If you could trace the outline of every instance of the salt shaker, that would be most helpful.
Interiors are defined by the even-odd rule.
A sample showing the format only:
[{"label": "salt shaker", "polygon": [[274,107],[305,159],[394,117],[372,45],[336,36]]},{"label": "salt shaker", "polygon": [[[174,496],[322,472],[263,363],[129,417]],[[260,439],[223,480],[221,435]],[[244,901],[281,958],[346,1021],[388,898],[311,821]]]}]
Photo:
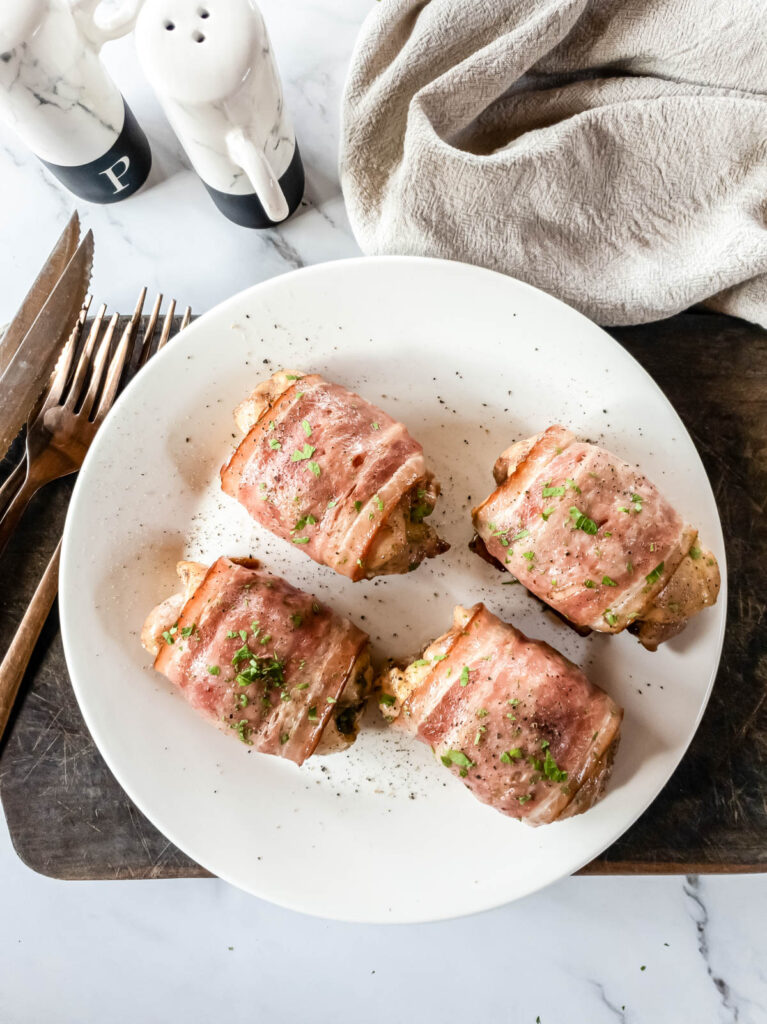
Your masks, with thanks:
[{"label": "salt shaker", "polygon": [[118,89],[98,59],[102,44],[131,30],[140,0],[128,0],[106,21],[95,20],[100,0],[2,0],[0,7],[0,119],[6,122],[64,185],[81,198],[97,203],[112,203],[132,195],[146,181],[151,165],[150,145]]},{"label": "salt shaker", "polygon": [[254,0],[145,0],[136,23],[136,44],[141,65],[189,159],[220,212],[239,225],[256,228],[267,228],[288,218],[300,204],[304,189],[304,171],[295,136],[285,109],[281,83],[264,20]]}]

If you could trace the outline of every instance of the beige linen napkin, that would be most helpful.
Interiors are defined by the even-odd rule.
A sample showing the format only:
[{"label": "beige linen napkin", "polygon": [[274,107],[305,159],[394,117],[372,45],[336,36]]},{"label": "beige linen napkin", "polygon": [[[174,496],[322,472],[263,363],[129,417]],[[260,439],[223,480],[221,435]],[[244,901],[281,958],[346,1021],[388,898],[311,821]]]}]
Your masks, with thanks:
[{"label": "beige linen napkin", "polygon": [[503,271],[554,294],[603,324],[635,323],[665,317],[699,302],[767,326],[767,0],[382,0],[363,25],[344,96],[341,178],[352,226],[364,252],[430,255],[461,260]]}]

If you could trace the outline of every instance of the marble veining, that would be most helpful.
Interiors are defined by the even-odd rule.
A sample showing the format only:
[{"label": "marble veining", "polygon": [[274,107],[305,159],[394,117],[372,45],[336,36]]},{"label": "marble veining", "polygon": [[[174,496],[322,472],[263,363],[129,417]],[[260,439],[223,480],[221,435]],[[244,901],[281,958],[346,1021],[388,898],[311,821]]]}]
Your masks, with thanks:
[{"label": "marble veining", "polygon": [[39,9],[37,29],[27,39],[18,41],[0,60],[0,116],[33,152],[50,163],[66,166],[86,164],[104,154],[117,139],[123,126],[124,110],[121,94],[101,63],[96,49],[82,33],[68,5],[61,0],[30,0]]},{"label": "marble veining", "polygon": [[250,0],[211,0],[204,9],[204,15],[173,0],[150,0],[141,11],[136,28],[137,47],[143,70],[153,86],[166,115],[201,179],[212,188],[234,195],[262,194],[264,170],[277,181],[287,169],[295,151],[295,135],[285,106],[279,72],[265,23],[256,4]]}]

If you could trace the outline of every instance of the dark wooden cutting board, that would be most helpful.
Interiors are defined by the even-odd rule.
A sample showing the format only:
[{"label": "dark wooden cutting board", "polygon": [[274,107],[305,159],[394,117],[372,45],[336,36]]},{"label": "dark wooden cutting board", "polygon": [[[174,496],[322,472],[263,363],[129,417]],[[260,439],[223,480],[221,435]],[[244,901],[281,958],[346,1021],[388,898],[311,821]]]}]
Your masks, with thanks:
[{"label": "dark wooden cutting board", "polygon": [[[712,698],[691,748],[666,788],[639,821],[614,845],[585,869],[587,873],[756,871],[767,869],[767,630],[765,621],[767,554],[767,332],[743,322],[713,314],[687,313],[659,323],[610,331],[654,377],[679,412],[700,451],[716,495],[726,538],[730,589],[727,630],[721,664]],[[94,745],[82,719],[69,682],[54,609],[29,670],[0,754],[0,794],[14,845],[23,861],[38,872],[64,879],[204,876],[206,872],[169,843],[140,813],[117,784]],[[71,490],[71,481],[51,485],[33,502],[0,563],[3,585],[0,597],[0,650],[7,646],[60,535]]]}]

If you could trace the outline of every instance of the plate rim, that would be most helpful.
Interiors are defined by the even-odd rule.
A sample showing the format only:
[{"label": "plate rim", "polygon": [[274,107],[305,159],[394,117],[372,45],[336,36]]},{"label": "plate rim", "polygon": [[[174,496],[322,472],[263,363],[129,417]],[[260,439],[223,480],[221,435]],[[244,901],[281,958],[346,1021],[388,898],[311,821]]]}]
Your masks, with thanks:
[{"label": "plate rim", "polygon": [[602,327],[562,300],[526,282],[494,270],[454,260],[406,255],[356,256],[324,261],[275,275],[239,291],[201,314],[149,361],[153,365],[160,365],[176,347],[181,338],[206,327],[209,320],[222,316],[232,307],[240,307],[252,296],[292,279],[330,272],[339,273],[351,265],[379,266],[384,265],[437,266],[450,273],[490,275],[505,285],[531,292],[583,321],[601,334],[652,387],[676,420],[678,427],[699,461],[711,493],[722,543],[720,564],[721,586],[717,604],[721,608],[715,656],[704,695],[688,736],[665,780],[637,810],[628,823],[617,828],[600,848],[537,884],[522,894],[511,897],[501,894],[486,900],[478,899],[471,908],[437,914],[430,912],[399,913],[385,917],[363,914],[353,917],[315,908],[286,898],[278,898],[258,886],[246,887],[208,864],[175,835],[175,830],[158,824],[130,783],[125,780],[112,761],[108,744],[93,721],[85,697],[72,667],[74,656],[70,633],[72,617],[76,614],[76,603],[67,596],[74,591],[72,537],[75,510],[87,485],[90,466],[109,434],[109,426],[130,396],[141,387],[146,378],[139,372],[118,396],[88,451],[76,479],[63,531],[60,571],[59,608],[62,642],[70,680],[81,713],[95,745],[121,788],[153,826],[185,854],[216,877],[251,895],[287,909],[322,919],[361,924],[416,924],[456,919],[492,910],[524,898],[574,874],[610,847],[635,824],[668,785],[692,743],[709,703],[720,665],[728,616],[727,562],[721,518],[711,483],[697,447],[675,407],[660,386],[638,360]]}]

